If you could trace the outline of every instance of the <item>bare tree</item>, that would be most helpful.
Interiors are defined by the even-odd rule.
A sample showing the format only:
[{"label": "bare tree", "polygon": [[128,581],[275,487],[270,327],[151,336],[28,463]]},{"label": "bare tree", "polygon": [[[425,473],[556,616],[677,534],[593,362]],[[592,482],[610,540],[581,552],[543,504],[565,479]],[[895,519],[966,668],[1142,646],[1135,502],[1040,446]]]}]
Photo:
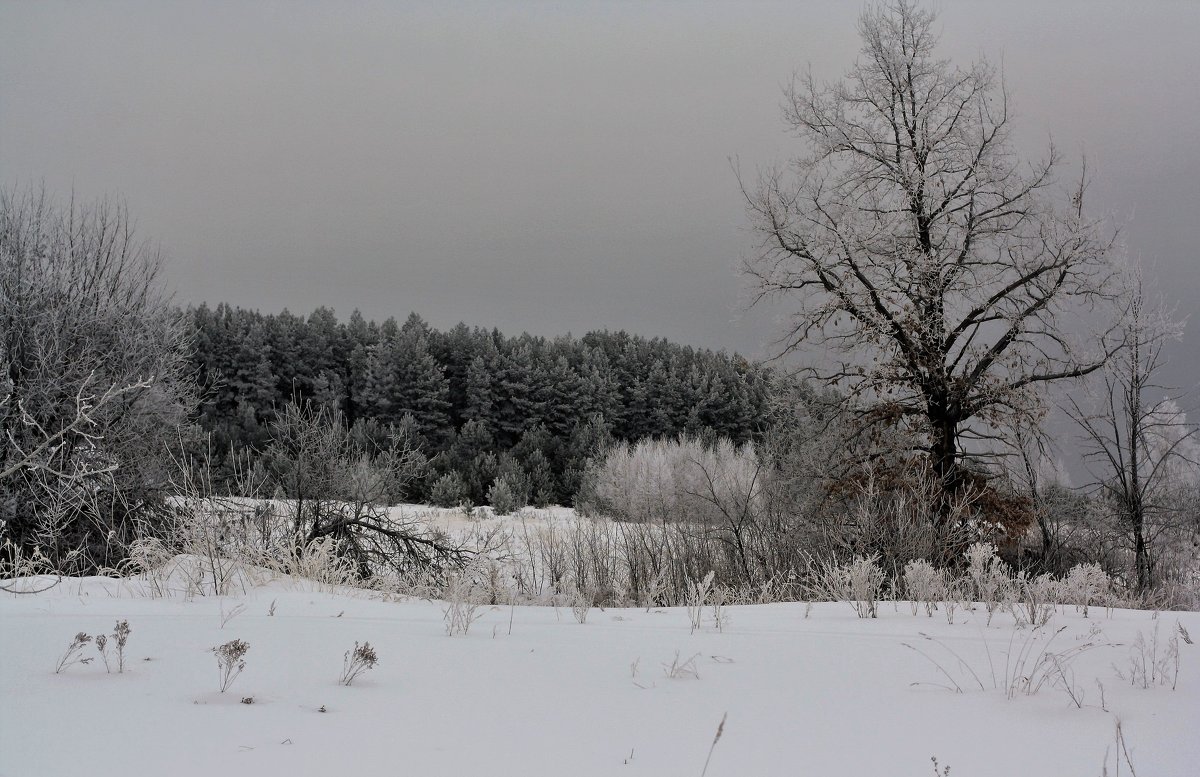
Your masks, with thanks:
[{"label": "bare tree", "polygon": [[[28,551],[51,540],[66,547],[86,547],[85,559],[127,539],[167,481],[166,447],[187,423],[194,393],[187,360],[190,332],[159,282],[160,254],[136,239],[127,209],[110,203],[60,205],[40,190],[0,191],[0,428],[0,534]],[[43,519],[51,512],[58,516],[52,528]]]},{"label": "bare tree", "polygon": [[464,564],[471,554],[449,538],[427,530],[419,522],[389,509],[424,471],[425,457],[405,438],[393,435],[380,445],[346,427],[340,414],[325,407],[302,406],[292,402],[280,410],[271,427],[272,443],[266,454],[267,467],[282,496],[287,500],[295,551],[300,556],[313,543],[329,538],[337,543],[339,552],[352,561],[363,579],[385,570],[404,571],[413,566],[440,569]]},{"label": "bare tree", "polygon": [[[1160,301],[1148,300],[1139,268],[1133,268],[1128,274],[1122,327],[1127,345],[1113,360],[1104,374],[1097,406],[1089,408],[1074,396],[1067,397],[1067,411],[1083,431],[1086,461],[1092,464],[1093,484],[1116,510],[1119,523],[1125,531],[1134,554],[1137,590],[1145,592],[1156,584],[1152,547],[1154,538],[1182,518],[1189,506],[1180,489],[1195,485],[1195,468],[1199,466],[1198,427],[1188,424],[1177,395],[1156,381],[1156,374],[1164,362],[1163,349],[1167,343],[1182,336],[1182,327]],[[1186,483],[1188,469],[1192,469],[1192,483]]]},{"label": "bare tree", "polygon": [[1067,329],[1064,322],[1106,300],[1112,273],[1107,256],[1112,242],[1102,224],[1084,216],[1085,177],[1069,191],[1055,195],[1058,154],[1052,145],[1045,160],[1027,165],[1011,149],[1009,95],[997,70],[985,60],[961,69],[936,56],[935,14],[902,0],[866,10],[860,18],[861,55],[843,81],[819,85],[811,73],[796,77],[786,92],[785,121],[809,149],[789,167],[765,172],[754,189],[742,185],[761,247],[744,267],[759,300],[782,296],[798,306],[779,342],[782,354],[812,346],[827,363],[811,369],[824,383],[836,385],[864,424],[887,422],[915,431],[947,495],[966,485],[965,445],[983,450],[1014,419],[1034,410],[1042,384],[1086,375],[1102,366],[1118,345],[1104,326],[1086,343]]}]

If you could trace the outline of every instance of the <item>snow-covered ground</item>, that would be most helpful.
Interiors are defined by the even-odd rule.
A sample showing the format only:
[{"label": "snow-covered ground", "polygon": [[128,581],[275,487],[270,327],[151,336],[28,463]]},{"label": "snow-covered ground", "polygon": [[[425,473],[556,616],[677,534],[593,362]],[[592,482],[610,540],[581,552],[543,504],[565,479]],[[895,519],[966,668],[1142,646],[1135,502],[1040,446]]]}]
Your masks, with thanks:
[{"label": "snow-covered ground", "polygon": [[[1115,721],[1118,716],[1138,775],[1197,775],[1200,754],[1200,645],[1179,641],[1178,686],[1134,687],[1127,679],[1134,640],[1158,631],[1160,657],[1180,623],[1200,643],[1200,614],[1092,610],[1088,619],[1067,607],[1043,630],[1016,629],[1010,616],[962,612],[951,626],[942,614],[913,616],[907,604],[884,604],[877,620],[859,620],[846,604],[780,604],[731,608],[722,632],[708,618],[695,634],[684,609],[593,609],[581,625],[567,608],[486,606],[467,636],[446,637],[440,602],[379,600],[366,592],[325,592],[301,581],[276,580],[236,597],[152,598],[136,595],[137,583],[74,578],[38,595],[0,594],[0,770],[2,777],[242,775],[700,775],[721,718],[727,714],[723,735],[713,750],[707,775],[930,775],[933,755],[957,777],[1095,775],[1115,770]],[[126,673],[107,673],[98,659],[54,673],[60,656],[77,632],[110,633],[117,618],[130,622]],[[1049,653],[1063,656],[1065,675],[1053,675],[1035,694],[1006,698],[1006,678],[1031,671],[1050,637]],[[244,673],[222,695],[212,647],[239,638],[250,644]],[[343,653],[365,640],[378,652],[379,664],[348,687],[339,684]],[[698,676],[668,678],[663,668],[679,655],[680,663],[691,660]],[[1062,688],[1064,676],[1083,697],[1080,710]],[[1088,644],[1097,645],[1070,661],[1070,651]]]}]

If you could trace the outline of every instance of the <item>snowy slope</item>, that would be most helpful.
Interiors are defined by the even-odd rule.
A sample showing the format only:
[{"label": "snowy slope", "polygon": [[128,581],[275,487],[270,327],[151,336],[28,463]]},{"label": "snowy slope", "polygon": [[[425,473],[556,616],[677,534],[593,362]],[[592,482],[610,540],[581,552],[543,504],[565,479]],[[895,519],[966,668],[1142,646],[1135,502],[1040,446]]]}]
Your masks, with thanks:
[{"label": "snowy slope", "polygon": [[[1093,610],[1088,620],[1067,607],[1043,633],[1017,629],[1005,614],[986,627],[982,612],[960,614],[956,625],[885,603],[878,620],[859,620],[846,604],[792,604],[733,608],[723,633],[708,625],[693,635],[684,610],[593,610],[581,625],[568,609],[488,607],[466,637],[446,637],[440,603],[379,601],[364,592],[323,593],[280,580],[235,598],[158,599],[129,595],[133,586],[94,577],[69,581],[39,595],[0,595],[0,774],[4,777],[243,775],[700,775],[719,720],[728,713],[724,734],[714,749],[708,775],[930,775],[934,755],[958,777],[1100,775],[1106,759],[1113,773],[1114,719],[1119,715],[1138,775],[1197,775],[1200,755],[1200,645],[1180,644],[1179,686],[1134,687],[1116,675],[1128,669],[1132,641],[1159,626],[1160,655],[1177,622],[1200,638],[1200,614]],[[1066,668],[1085,698],[1081,710],[1051,681],[1035,694],[1005,698],[1005,669],[1026,645],[1036,651],[1061,627],[1050,652],[1097,642]],[[76,631],[111,632],[116,619],[129,619],[129,669],[108,675],[98,660],[54,674],[55,665]],[[245,672],[221,695],[211,647],[238,637],[250,643]],[[344,655],[356,641],[371,641],[381,663],[347,688],[337,683]],[[694,655],[698,678],[669,679],[661,666],[678,652],[683,661]],[[952,692],[940,670],[905,641],[941,663],[964,693]],[[221,627],[222,616],[241,603],[246,609]],[[983,691],[953,653],[981,679]]]}]

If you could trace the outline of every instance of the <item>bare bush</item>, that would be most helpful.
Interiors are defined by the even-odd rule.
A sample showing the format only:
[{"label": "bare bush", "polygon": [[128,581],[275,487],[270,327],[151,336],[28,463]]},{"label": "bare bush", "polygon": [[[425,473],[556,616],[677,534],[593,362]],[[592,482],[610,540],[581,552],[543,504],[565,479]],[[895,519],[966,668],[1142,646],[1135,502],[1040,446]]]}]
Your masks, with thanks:
[{"label": "bare bush", "polygon": [[1098,603],[1108,604],[1111,587],[1111,579],[1098,564],[1089,563],[1075,566],[1068,573],[1060,585],[1059,597],[1062,603],[1074,605],[1081,610],[1084,617],[1088,617],[1089,606]]},{"label": "bare bush", "polygon": [[333,537],[339,552],[353,562],[360,578],[367,579],[381,569],[397,570],[410,565],[439,567],[460,565],[467,559],[467,552],[387,507],[395,503],[424,467],[424,458],[407,437],[394,433],[383,445],[356,439],[336,411],[291,403],[281,410],[271,428],[272,444],[267,457],[271,477],[286,498],[292,521],[297,554],[302,556],[311,542]]},{"label": "bare bush", "polygon": [[1028,625],[1036,628],[1047,624],[1055,615],[1060,585],[1050,574],[1043,574],[1032,577],[1022,569],[1013,579],[1014,595],[1010,610],[1018,625]]},{"label": "bare bush", "polygon": [[711,447],[697,438],[683,436],[672,440],[645,439],[633,444],[618,444],[610,448],[592,474],[593,479],[590,494],[592,509],[619,520],[631,522],[671,522],[685,517],[697,523],[718,524],[725,521],[721,506],[734,501],[753,500],[757,493],[756,483],[761,467],[752,445],[736,446],[727,439],[720,439]]}]

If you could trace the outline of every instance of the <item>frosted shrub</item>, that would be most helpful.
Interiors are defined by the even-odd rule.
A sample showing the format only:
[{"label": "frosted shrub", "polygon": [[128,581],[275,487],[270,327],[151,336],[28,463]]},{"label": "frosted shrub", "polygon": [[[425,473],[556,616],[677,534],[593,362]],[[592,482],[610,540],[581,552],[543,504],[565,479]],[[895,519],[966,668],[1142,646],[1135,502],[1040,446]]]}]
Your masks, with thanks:
[{"label": "frosted shrub", "polygon": [[222,645],[212,648],[218,664],[220,692],[224,693],[232,684],[245,668],[244,655],[248,652],[249,644],[239,639],[236,639]]},{"label": "frosted shrub", "polygon": [[707,603],[709,595],[712,590],[715,573],[711,571],[699,582],[689,580],[686,595],[685,606],[691,625],[691,634],[700,628],[703,614],[703,610]]},{"label": "frosted shrub", "polygon": [[859,557],[849,564],[841,564],[836,561],[829,561],[819,567],[811,588],[816,597],[827,600],[847,602],[860,618],[877,618],[878,600],[885,577],[883,571],[877,566],[876,557],[867,558]]},{"label": "frosted shrub", "polygon": [[303,544],[303,553],[293,542],[285,561],[278,563],[267,562],[279,575],[287,574],[295,579],[316,584],[318,590],[331,590],[344,586],[354,585],[359,580],[357,570],[349,557],[339,552],[337,537],[329,536]]},{"label": "frosted shrub", "polygon": [[940,592],[945,616],[949,625],[954,625],[956,612],[962,605],[967,596],[964,586],[966,585],[964,581],[956,577],[947,570],[941,572]]},{"label": "frosted shrub", "polygon": [[576,621],[580,624],[585,624],[594,600],[593,595],[576,587],[572,592],[571,597],[571,605],[572,613]]},{"label": "frosted shrub", "polygon": [[878,603],[885,577],[883,570],[879,568],[875,557],[866,558],[862,557],[855,559],[848,567],[850,588],[854,603],[856,612],[860,618],[877,618]]},{"label": "frosted shrub", "polygon": [[727,606],[732,598],[728,589],[723,587],[718,587],[713,592],[710,598],[711,602],[711,610],[714,624],[719,632],[723,632],[725,627],[729,622],[729,612]]},{"label": "frosted shrub", "polygon": [[844,566],[835,560],[819,562],[815,565],[812,577],[807,586],[806,597],[816,601],[849,601],[850,595],[847,577]]},{"label": "frosted shrub", "polygon": [[989,625],[996,611],[1009,602],[1011,587],[1011,579],[996,551],[996,547],[989,543],[973,543],[964,555],[968,562],[967,575],[970,591],[968,595],[984,605],[988,614],[987,621]]},{"label": "frosted shrub", "polygon": [[1099,565],[1094,563],[1086,563],[1073,567],[1062,582],[1060,591],[1062,602],[1075,605],[1077,609],[1081,609],[1084,617],[1088,617],[1088,609],[1089,605],[1107,601],[1111,586],[1111,580]]},{"label": "frosted shrub", "polygon": [[938,601],[941,597],[943,588],[941,575],[928,560],[918,559],[908,562],[905,566],[903,572],[903,579],[905,590],[911,600],[913,616],[917,614],[919,605],[923,605],[927,616],[931,617]]},{"label": "frosted shrub", "polygon": [[1043,574],[1031,579],[1023,569],[1016,576],[1013,581],[1014,589],[1014,599],[1010,605],[1010,610],[1019,626],[1029,625],[1035,627],[1043,626],[1053,617],[1060,586],[1050,574]]},{"label": "frosted shrub", "polygon": [[173,557],[171,552],[160,539],[152,537],[135,539],[129,546],[129,557],[127,561],[127,568],[131,573],[138,574],[148,583],[150,596],[156,598],[169,596],[169,576],[168,563]]},{"label": "frosted shrub", "polygon": [[739,446],[723,438],[710,445],[699,438],[683,435],[675,439],[645,439],[635,444],[614,444],[593,468],[589,499],[595,509],[624,521],[641,522],[666,522],[681,520],[703,523],[720,522],[723,517],[717,505],[742,504],[748,497],[752,504],[760,497],[759,475],[762,466],[752,444]]},{"label": "frosted shrub", "polygon": [[480,605],[476,598],[476,586],[466,571],[453,573],[448,580],[444,593],[447,605],[443,610],[445,631],[450,637],[468,634],[470,627],[484,613],[478,612]]}]

